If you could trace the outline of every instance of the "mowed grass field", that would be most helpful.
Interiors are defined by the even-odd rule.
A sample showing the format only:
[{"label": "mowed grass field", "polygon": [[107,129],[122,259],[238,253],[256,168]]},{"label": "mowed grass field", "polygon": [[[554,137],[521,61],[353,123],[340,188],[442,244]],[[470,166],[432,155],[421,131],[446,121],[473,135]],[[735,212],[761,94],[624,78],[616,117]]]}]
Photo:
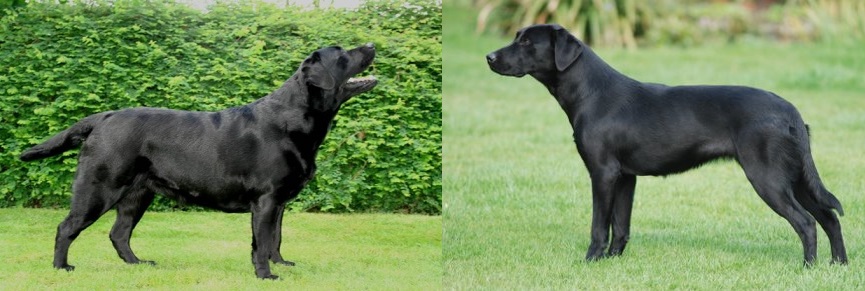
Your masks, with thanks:
[{"label": "mowed grass field", "polygon": [[445,289],[598,289],[617,290],[672,289],[743,290],[752,289],[799,290],[860,290],[865,287],[865,133],[865,60],[860,43],[815,44],[783,44],[755,41],[729,45],[692,48],[648,48],[633,52],[614,49],[594,49],[602,58],[623,73],[641,81],[671,84],[725,84],[746,85],[774,91],[796,105],[811,129],[813,155],[825,185],[841,200],[847,215],[841,218],[850,264],[846,266],[829,265],[829,244],[821,228],[818,232],[818,263],[808,270],[802,267],[802,245],[791,226],[760,200],[735,161],[719,161],[677,176],[638,178],[630,241],[623,256],[592,263],[582,261],[589,242],[591,199],[589,179],[573,142],[566,116],[543,86],[530,77],[518,78],[498,76],[488,69],[483,55],[510,43],[511,38],[474,35],[474,14],[469,9],[446,4],[444,32],[444,225],[443,244]]},{"label": "mowed grass field", "polygon": [[440,216],[381,214],[332,215],[328,214],[285,214],[283,228],[282,255],[298,264],[293,267],[271,264],[273,273],[281,277],[278,281],[256,279],[251,260],[250,214],[228,214],[213,212],[147,212],[133,234],[131,245],[139,258],[156,261],[157,265],[127,265],[118,257],[107,236],[116,216],[112,210],[81,234],[70,249],[70,264],[77,266],[73,272],[59,271],[52,268],[54,238],[57,224],[67,215],[67,210],[19,209],[0,209],[0,290],[117,290],[140,289],[185,290],[442,290],[441,238],[442,220]]}]

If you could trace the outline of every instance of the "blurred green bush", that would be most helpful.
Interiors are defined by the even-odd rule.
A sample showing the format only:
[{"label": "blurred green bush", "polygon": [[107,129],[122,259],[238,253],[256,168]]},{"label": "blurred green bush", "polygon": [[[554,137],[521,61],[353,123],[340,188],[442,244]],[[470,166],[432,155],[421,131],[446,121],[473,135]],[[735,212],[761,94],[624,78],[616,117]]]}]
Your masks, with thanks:
[{"label": "blurred green bush", "polygon": [[[441,5],[428,1],[371,1],[354,10],[282,8],[258,2],[213,4],[206,13],[169,1],[95,1],[63,4],[34,2],[7,12],[0,20],[0,171],[0,206],[67,207],[76,163],[77,150],[26,165],[16,159],[22,150],[42,141],[85,116],[102,111],[138,106],[213,111],[248,103],[267,94],[282,84],[310,52],[321,47],[335,45],[350,47],[373,41],[379,50],[372,70],[380,81],[375,90],[352,99],[340,110],[336,125],[319,152],[317,176],[289,207],[296,211],[324,211],[328,212],[373,211],[439,214],[441,210]],[[160,197],[151,209],[182,208]]]},{"label": "blurred green bush", "polygon": [[638,46],[663,45],[694,45],[710,42],[731,42],[749,36],[775,39],[783,41],[806,41],[828,39],[865,39],[865,1],[855,0],[741,0],[737,1],[679,0],[543,0],[535,1],[513,0],[475,0],[474,5],[480,9],[477,21],[477,30],[512,34],[524,26],[541,23],[557,23],[567,28],[579,38],[592,45],[634,48]]}]

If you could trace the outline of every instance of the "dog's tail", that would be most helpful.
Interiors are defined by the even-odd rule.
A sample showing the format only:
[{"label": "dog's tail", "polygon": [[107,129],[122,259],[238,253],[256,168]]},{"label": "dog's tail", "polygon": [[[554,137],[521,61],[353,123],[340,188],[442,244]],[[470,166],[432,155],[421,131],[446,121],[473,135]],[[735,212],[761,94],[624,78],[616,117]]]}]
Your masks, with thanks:
[{"label": "dog's tail", "polygon": [[99,113],[84,118],[73,125],[50,138],[46,141],[38,145],[32,147],[24,151],[19,157],[21,161],[30,161],[44,158],[56,155],[79,146],[86,139],[93,129],[104,117],[104,113]]},{"label": "dog's tail", "polygon": [[[804,181],[812,194],[815,201],[824,208],[828,208],[835,209],[841,217],[844,215],[844,211],[840,202],[833,194],[826,189],[820,178],[814,162],[810,152],[809,140],[810,138],[808,133],[804,144],[805,148],[803,152],[803,175]],[[808,131],[807,124],[806,126],[806,131]]]}]

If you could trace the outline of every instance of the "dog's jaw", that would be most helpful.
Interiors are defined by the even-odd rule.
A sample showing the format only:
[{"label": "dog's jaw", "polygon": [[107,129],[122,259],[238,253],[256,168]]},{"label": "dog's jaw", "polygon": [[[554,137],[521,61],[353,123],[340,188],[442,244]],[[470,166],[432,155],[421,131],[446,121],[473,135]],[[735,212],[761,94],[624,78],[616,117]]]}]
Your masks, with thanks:
[{"label": "dog's jaw", "polygon": [[366,92],[370,90],[376,86],[378,82],[377,78],[372,75],[362,77],[353,77],[348,80],[344,86],[344,89],[352,96]]},{"label": "dog's jaw", "polygon": [[528,74],[524,72],[512,72],[513,70],[512,66],[503,63],[499,60],[488,60],[488,65],[491,70],[496,73],[500,75],[520,78]]}]

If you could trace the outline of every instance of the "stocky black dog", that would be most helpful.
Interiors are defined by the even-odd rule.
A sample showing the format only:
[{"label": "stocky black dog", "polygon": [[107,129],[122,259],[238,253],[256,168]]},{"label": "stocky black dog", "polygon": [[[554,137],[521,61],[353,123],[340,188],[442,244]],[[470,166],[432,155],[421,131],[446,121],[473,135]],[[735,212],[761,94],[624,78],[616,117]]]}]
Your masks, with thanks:
[{"label": "stocky black dog", "polygon": [[[590,260],[622,254],[628,240],[636,176],[648,175],[659,176],[682,172],[718,158],[733,158],[739,163],[759,196],[777,213],[790,223],[801,239],[804,249],[804,260],[807,265],[813,264],[816,254],[815,218],[828,235],[831,244],[832,262],[846,264],[847,258],[839,221],[832,209],[843,215],[841,204],[822,184],[810,152],[808,129],[794,106],[772,92],[741,86],[670,86],[639,82],[619,73],[604,62],[588,47],[559,25],[536,25],[520,29],[513,43],[486,56],[490,68],[498,74],[519,77],[530,75],[542,83],[556,99],[569,118],[578,151],[590,175],[592,186],[593,208],[591,239],[586,258]],[[611,228],[613,238],[605,256]]]},{"label": "stocky black dog", "polygon": [[127,263],[133,264],[154,262],[140,260],[130,248],[129,241],[132,231],[157,193],[182,201],[228,212],[252,212],[252,259],[257,277],[268,279],[279,278],[271,273],[269,261],[290,266],[295,264],[283,259],[280,253],[282,219],[286,202],[294,198],[314,175],[316,154],[340,106],[351,97],[370,90],[378,83],[373,77],[355,79],[351,77],[364,71],[375,58],[375,47],[371,43],[346,51],[339,47],[330,47],[317,50],[304,60],[295,74],[274,92],[250,104],[217,112],[196,112],[151,108],[137,108],[105,112],[88,116],[44,142],[23,152],[19,159],[27,161],[53,156],[82,144],[75,180],[70,213],[58,227],[54,255],[54,267],[71,271],[75,268],[67,263],[68,247],[80,233],[110,209],[117,208],[117,218],[109,236],[119,256]]}]

